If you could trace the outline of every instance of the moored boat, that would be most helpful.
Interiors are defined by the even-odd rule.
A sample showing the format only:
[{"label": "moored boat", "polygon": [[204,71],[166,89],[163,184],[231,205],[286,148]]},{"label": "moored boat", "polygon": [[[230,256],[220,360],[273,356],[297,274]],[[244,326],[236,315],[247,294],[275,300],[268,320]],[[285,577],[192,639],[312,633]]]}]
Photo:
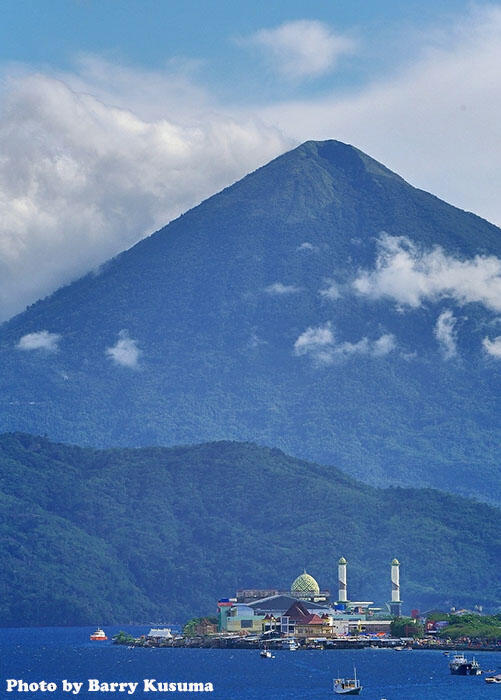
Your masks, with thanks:
[{"label": "moored boat", "polygon": [[90,635],[90,640],[93,641],[106,641],[108,638],[105,633],[101,628],[97,628],[95,632],[94,633]]},{"label": "moored boat", "polygon": [[451,674],[458,675],[481,675],[481,670],[479,665],[475,658],[470,661],[461,653],[456,653],[453,657],[449,664]]},{"label": "moored boat", "polygon": [[272,654],[272,652],[268,649],[262,649],[260,653],[260,657],[263,658],[267,659],[271,659],[275,658]]}]

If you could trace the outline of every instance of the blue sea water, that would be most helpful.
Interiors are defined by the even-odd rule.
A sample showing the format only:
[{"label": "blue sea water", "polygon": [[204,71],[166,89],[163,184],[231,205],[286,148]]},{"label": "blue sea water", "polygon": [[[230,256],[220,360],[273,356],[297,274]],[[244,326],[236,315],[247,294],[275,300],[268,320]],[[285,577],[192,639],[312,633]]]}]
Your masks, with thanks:
[{"label": "blue sea water", "polygon": [[[323,651],[277,651],[273,660],[262,660],[256,650],[178,649],[146,649],[115,646],[108,642],[89,642],[90,628],[23,628],[0,630],[0,696],[2,700],[51,698],[55,700],[78,697],[105,700],[125,697],[143,700],[182,697],[205,697],[212,700],[257,700],[268,698],[275,700],[297,699],[318,700],[337,697],[332,693],[332,678],[338,675],[351,676],[354,664],[364,687],[360,697],[369,700],[480,700],[484,698],[501,697],[501,686],[485,684],[483,677],[460,677],[449,674],[448,659],[439,651],[399,651],[378,649]],[[143,679],[174,682],[211,682],[215,688],[213,693],[143,692]],[[7,692],[6,679],[21,679],[27,682],[50,681],[57,683],[58,690],[54,692]],[[89,692],[87,679],[97,679],[101,682],[140,682],[133,696],[123,692]],[[482,652],[475,654],[482,668],[501,670],[501,654]],[[62,679],[83,682],[82,690],[77,696],[61,690]],[[134,634],[146,633],[146,628],[126,628]],[[106,628],[108,637],[117,632],[119,628]]]}]

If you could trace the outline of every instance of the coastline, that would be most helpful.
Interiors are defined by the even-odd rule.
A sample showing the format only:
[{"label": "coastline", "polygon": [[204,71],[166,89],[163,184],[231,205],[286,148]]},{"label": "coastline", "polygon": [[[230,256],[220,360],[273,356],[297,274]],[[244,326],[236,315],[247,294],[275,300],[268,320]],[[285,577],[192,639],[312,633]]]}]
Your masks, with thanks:
[{"label": "coastline", "polygon": [[[381,640],[355,638],[351,639],[313,640],[298,640],[297,651],[312,650],[331,650],[350,649],[354,650],[371,648],[398,651],[423,650],[433,650],[445,652],[466,651],[482,651],[497,652],[501,651],[501,644],[464,642],[452,643],[437,643],[433,640],[429,641],[417,640],[410,642],[406,640],[396,638]],[[121,642],[113,640],[114,644],[143,648],[209,648],[234,650],[239,649],[262,649],[264,645],[271,650],[284,650],[283,639],[272,641],[266,641],[255,638],[220,636],[211,635],[203,637],[184,637],[180,636],[161,640],[144,636]]]}]

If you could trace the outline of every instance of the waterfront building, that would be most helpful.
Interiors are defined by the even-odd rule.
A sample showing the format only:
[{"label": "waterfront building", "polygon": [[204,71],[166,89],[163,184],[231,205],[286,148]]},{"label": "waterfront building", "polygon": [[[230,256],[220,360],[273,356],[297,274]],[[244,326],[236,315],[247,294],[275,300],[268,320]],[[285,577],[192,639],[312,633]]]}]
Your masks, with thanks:
[{"label": "waterfront building", "polygon": [[230,632],[249,634],[249,633],[260,634],[263,632],[263,624],[265,615],[261,614],[256,614],[252,608],[245,604],[235,603],[230,609],[226,617],[226,626],[225,631]]},{"label": "waterfront building", "polygon": [[[321,590],[316,580],[305,570],[292,582],[290,591],[281,591],[277,589],[240,589],[234,598],[223,598],[218,603],[218,632],[242,634],[276,634],[308,638],[331,637],[359,634],[380,634],[389,632],[390,620],[379,619],[380,608],[374,608],[372,601],[349,601],[347,594],[347,560],[342,556],[338,563],[338,576],[339,586],[337,603],[331,603],[329,590]],[[392,597],[392,613],[400,604],[399,578],[394,576],[394,567],[400,565],[395,559],[392,563],[392,585],[398,585],[397,591]]]},{"label": "waterfront building", "polygon": [[166,628],[151,628],[146,636],[159,640],[160,639],[171,639],[173,635],[170,628],[164,627]]},{"label": "waterfront building", "polygon": [[285,635],[301,637],[309,637],[332,636],[332,617],[326,613],[320,616],[316,613],[311,613],[301,600],[294,602],[281,618],[281,634]]},{"label": "waterfront building", "polygon": [[[269,614],[280,617],[297,601],[302,600],[289,594],[287,595],[277,595],[268,597],[261,600],[254,601],[248,604],[248,607],[253,609],[256,614]],[[318,603],[308,600],[303,599],[302,602],[309,613],[315,613],[319,615],[332,613],[332,609],[330,605],[326,603]]]}]

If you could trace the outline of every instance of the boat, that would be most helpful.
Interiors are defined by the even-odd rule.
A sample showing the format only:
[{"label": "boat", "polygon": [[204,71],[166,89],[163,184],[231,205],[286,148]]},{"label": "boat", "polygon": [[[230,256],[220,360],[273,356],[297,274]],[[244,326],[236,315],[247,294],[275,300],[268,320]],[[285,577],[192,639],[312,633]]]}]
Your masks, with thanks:
[{"label": "boat", "polygon": [[299,644],[297,643],[295,639],[284,639],[282,643],[282,647],[290,651],[294,651],[298,649],[299,648]]},{"label": "boat", "polygon": [[482,673],[479,665],[475,658],[470,661],[461,653],[459,654],[455,654],[449,664],[451,674],[458,675],[479,675]]},{"label": "boat", "polygon": [[272,652],[268,649],[264,649],[260,651],[260,657],[262,658],[271,659],[275,658],[272,654]]},{"label": "boat", "polygon": [[346,695],[358,695],[361,693],[362,687],[359,680],[356,676],[356,670],[354,667],[354,678],[352,679],[338,678],[333,680],[333,689],[335,694]]},{"label": "boat", "polygon": [[486,683],[491,684],[497,683],[501,684],[501,674],[496,674],[498,675],[490,676],[486,676],[484,680],[485,680]]},{"label": "boat", "polygon": [[90,640],[93,641],[106,641],[108,638],[105,633],[101,628],[97,628],[95,632],[94,633],[90,635]]}]

